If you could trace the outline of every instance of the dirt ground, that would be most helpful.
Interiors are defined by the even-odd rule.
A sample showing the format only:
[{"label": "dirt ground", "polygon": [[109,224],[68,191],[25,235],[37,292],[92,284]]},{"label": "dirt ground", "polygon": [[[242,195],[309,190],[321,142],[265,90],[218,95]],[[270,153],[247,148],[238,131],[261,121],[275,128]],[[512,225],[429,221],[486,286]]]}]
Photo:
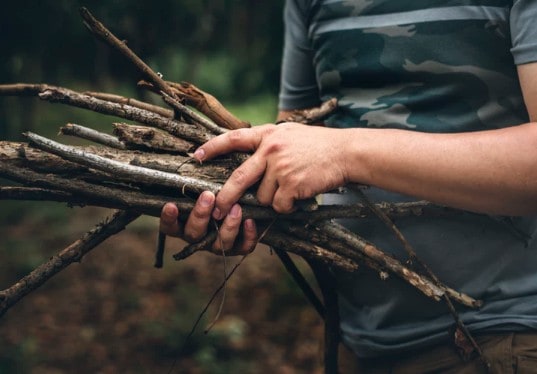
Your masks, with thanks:
[{"label": "dirt ground", "polygon": [[[170,255],[182,247],[178,239],[168,240],[166,261],[163,269],[154,269],[153,264],[157,219],[144,217],[88,254],[81,263],[72,265],[18,303],[0,319],[0,373],[231,373],[320,373],[320,342],[323,327],[320,319],[287,274],[276,256],[266,247],[261,246],[243,262],[227,284],[223,302],[220,294],[211,305],[191,339],[184,341],[209,299],[222,282],[224,275],[223,258],[200,252],[182,262],[174,262]],[[46,214],[10,213],[13,219],[4,215],[0,229],[0,288],[6,288],[34,267],[79,237],[106,215],[107,211],[91,208],[76,208],[60,214],[60,218],[52,218]],[[204,330],[214,319],[221,304],[222,310],[212,329],[205,335]],[[229,272],[238,259],[228,257],[226,267]]]}]

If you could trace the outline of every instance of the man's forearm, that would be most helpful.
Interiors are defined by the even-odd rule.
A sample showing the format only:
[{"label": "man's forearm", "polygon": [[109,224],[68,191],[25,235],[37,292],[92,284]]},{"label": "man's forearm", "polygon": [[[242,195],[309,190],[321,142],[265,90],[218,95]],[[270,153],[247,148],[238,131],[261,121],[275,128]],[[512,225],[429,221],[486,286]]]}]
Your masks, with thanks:
[{"label": "man's forearm", "polygon": [[348,156],[346,170],[348,170],[348,181],[367,184],[393,191],[414,196],[450,206],[483,213],[509,215],[521,215],[537,213],[537,122],[503,129],[468,133],[446,134],[421,133],[403,130],[381,129],[356,129],[340,130],[354,133],[345,135],[348,139],[343,150]]}]

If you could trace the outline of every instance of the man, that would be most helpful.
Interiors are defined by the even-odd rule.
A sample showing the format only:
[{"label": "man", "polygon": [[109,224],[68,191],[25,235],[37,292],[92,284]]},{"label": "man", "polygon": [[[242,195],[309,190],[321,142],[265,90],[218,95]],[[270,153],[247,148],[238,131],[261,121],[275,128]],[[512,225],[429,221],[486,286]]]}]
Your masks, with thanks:
[{"label": "man", "polygon": [[[495,372],[531,372],[537,368],[537,142],[537,101],[537,29],[533,24],[537,16],[537,2],[526,0],[462,1],[288,0],[285,9],[286,33],[283,63],[279,118],[285,118],[287,111],[315,106],[332,97],[338,97],[339,109],[322,128],[290,123],[237,130],[211,140],[194,153],[200,162],[231,151],[250,151],[254,154],[233,173],[216,198],[210,193],[203,193],[184,228],[178,225],[175,205],[164,206],[160,229],[169,234],[183,232],[186,240],[196,240],[204,234],[210,217],[223,221],[214,249],[251,250],[257,237],[254,221],[245,220],[243,237],[236,241],[241,221],[241,209],[236,202],[248,187],[259,181],[258,200],[282,213],[293,211],[295,202],[353,182],[371,186],[367,193],[372,201],[404,201],[422,199],[476,213],[453,217],[405,218],[396,223],[421,258],[444,283],[485,302],[480,310],[459,309],[460,317],[478,341]],[[364,269],[352,274],[337,273],[342,339],[366,372],[482,372],[480,361],[463,362],[456,354],[451,341],[452,317],[443,303],[432,302],[396,278],[383,281],[372,271]],[[404,261],[406,256],[391,234],[376,220],[345,221],[351,229]],[[351,202],[357,198],[351,193],[324,196],[325,202]]]}]

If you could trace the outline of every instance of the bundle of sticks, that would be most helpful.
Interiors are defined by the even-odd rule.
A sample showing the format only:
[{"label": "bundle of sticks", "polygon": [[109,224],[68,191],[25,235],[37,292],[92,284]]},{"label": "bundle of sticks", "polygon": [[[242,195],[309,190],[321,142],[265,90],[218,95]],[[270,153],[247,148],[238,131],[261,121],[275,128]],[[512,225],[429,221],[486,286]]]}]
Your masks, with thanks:
[{"label": "bundle of sticks", "polygon": [[[82,256],[141,215],[159,216],[163,205],[168,202],[176,203],[181,214],[179,219],[185,220],[200,193],[207,190],[217,193],[234,169],[249,156],[238,152],[203,164],[196,163],[190,155],[197,146],[224,132],[251,125],[236,118],[211,95],[188,83],[167,82],[142,61],[125,43],[116,37],[83,7],[80,11],[86,25],[94,35],[119,52],[138,68],[144,79],[137,84],[161,96],[167,106],[160,106],[117,95],[93,92],[78,92],[65,88],[43,84],[18,84],[0,85],[0,95],[21,96],[35,96],[42,100],[78,107],[124,119],[136,124],[114,123],[112,135],[74,124],[66,124],[59,133],[91,140],[98,145],[76,146],[62,144],[33,133],[26,133],[27,143],[0,141],[0,177],[16,182],[0,185],[0,199],[47,200],[83,206],[90,205],[116,209],[115,214],[12,286],[0,292],[0,316],[20,299],[74,261],[79,261]],[[402,242],[414,263],[419,263],[415,253],[391,220],[395,217],[414,215],[426,216],[463,213],[423,201],[397,204],[371,204],[364,195],[362,204],[337,206],[319,205],[314,200],[303,202],[295,212],[283,215],[259,204],[255,196],[255,190],[250,190],[241,199],[244,218],[253,218],[263,230],[260,240],[284,256],[289,252],[351,273],[361,266],[367,266],[377,271],[382,278],[399,277],[430,298],[447,301],[457,320],[452,301],[470,308],[479,308],[480,302],[445,285],[424,265],[415,270],[335,222],[336,218],[361,218],[377,215]],[[306,123],[318,123],[338,106],[335,101],[330,101],[313,110],[295,112],[288,120]],[[215,227],[198,243],[191,244],[172,256],[177,260],[184,259],[196,252],[210,246],[217,236]],[[160,245],[155,265],[162,266],[163,235],[160,235]]]}]

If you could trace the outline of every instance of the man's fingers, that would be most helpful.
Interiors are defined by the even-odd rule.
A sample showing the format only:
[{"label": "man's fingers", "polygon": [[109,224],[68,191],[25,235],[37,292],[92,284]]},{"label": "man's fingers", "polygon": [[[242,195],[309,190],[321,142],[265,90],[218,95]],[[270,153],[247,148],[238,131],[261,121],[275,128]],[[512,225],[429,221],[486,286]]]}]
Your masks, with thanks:
[{"label": "man's fingers", "polygon": [[238,235],[241,224],[242,218],[242,209],[238,204],[234,204],[229,213],[222,222],[222,223],[218,231],[218,237],[213,245],[213,249],[216,251],[228,250],[232,248]]},{"label": "man's fingers", "polygon": [[288,189],[287,191],[281,187],[277,189],[275,195],[274,193],[274,198],[272,204],[273,209],[279,213],[292,213],[295,209],[294,204],[295,200],[293,196],[289,193]]},{"label": "man's fingers", "polygon": [[195,242],[201,239],[207,233],[207,229],[211,216],[215,201],[215,196],[212,192],[204,191],[200,195],[185,225],[184,232],[184,239],[190,242]]},{"label": "man's fingers", "polygon": [[161,212],[160,222],[160,226],[159,231],[167,235],[174,236],[179,236],[181,233],[181,228],[178,221],[178,217],[179,213],[178,209],[176,205],[172,203],[166,203],[163,208]]},{"label": "man's fingers", "polygon": [[213,158],[219,155],[230,153],[236,151],[255,151],[261,142],[264,133],[271,130],[271,125],[266,125],[264,126],[258,126],[255,128],[241,129],[233,130],[218,136],[210,140],[201,146],[195,151],[194,156],[198,161],[202,161]]},{"label": "man's fingers", "polygon": [[258,237],[257,230],[254,219],[248,219],[244,221],[243,228],[243,239],[237,254],[246,254],[252,252],[255,248],[258,242]]},{"label": "man's fingers", "polygon": [[264,173],[266,168],[266,161],[254,154],[235,170],[233,172],[217,195],[216,198],[216,207],[213,213],[213,217],[218,220],[223,218],[229,212],[231,208],[240,198],[246,191],[251,186],[259,180]]},{"label": "man's fingers", "polygon": [[266,170],[260,184],[259,184],[256,195],[259,202],[263,205],[269,206],[272,205],[275,193],[278,188],[278,183],[275,178],[275,174],[270,172],[270,170]]},{"label": "man's fingers", "polygon": [[[245,255],[251,253],[255,248],[258,243],[258,235],[257,230],[254,219],[246,219],[243,224],[243,231],[241,239],[235,238],[234,243],[231,243],[231,240],[221,239],[223,240],[218,239],[214,244],[211,252],[222,255],[221,245],[223,244],[229,247],[224,248],[227,256]],[[223,231],[219,234],[222,235]],[[228,244],[224,244],[225,241]],[[233,233],[235,232],[233,229]]]}]

